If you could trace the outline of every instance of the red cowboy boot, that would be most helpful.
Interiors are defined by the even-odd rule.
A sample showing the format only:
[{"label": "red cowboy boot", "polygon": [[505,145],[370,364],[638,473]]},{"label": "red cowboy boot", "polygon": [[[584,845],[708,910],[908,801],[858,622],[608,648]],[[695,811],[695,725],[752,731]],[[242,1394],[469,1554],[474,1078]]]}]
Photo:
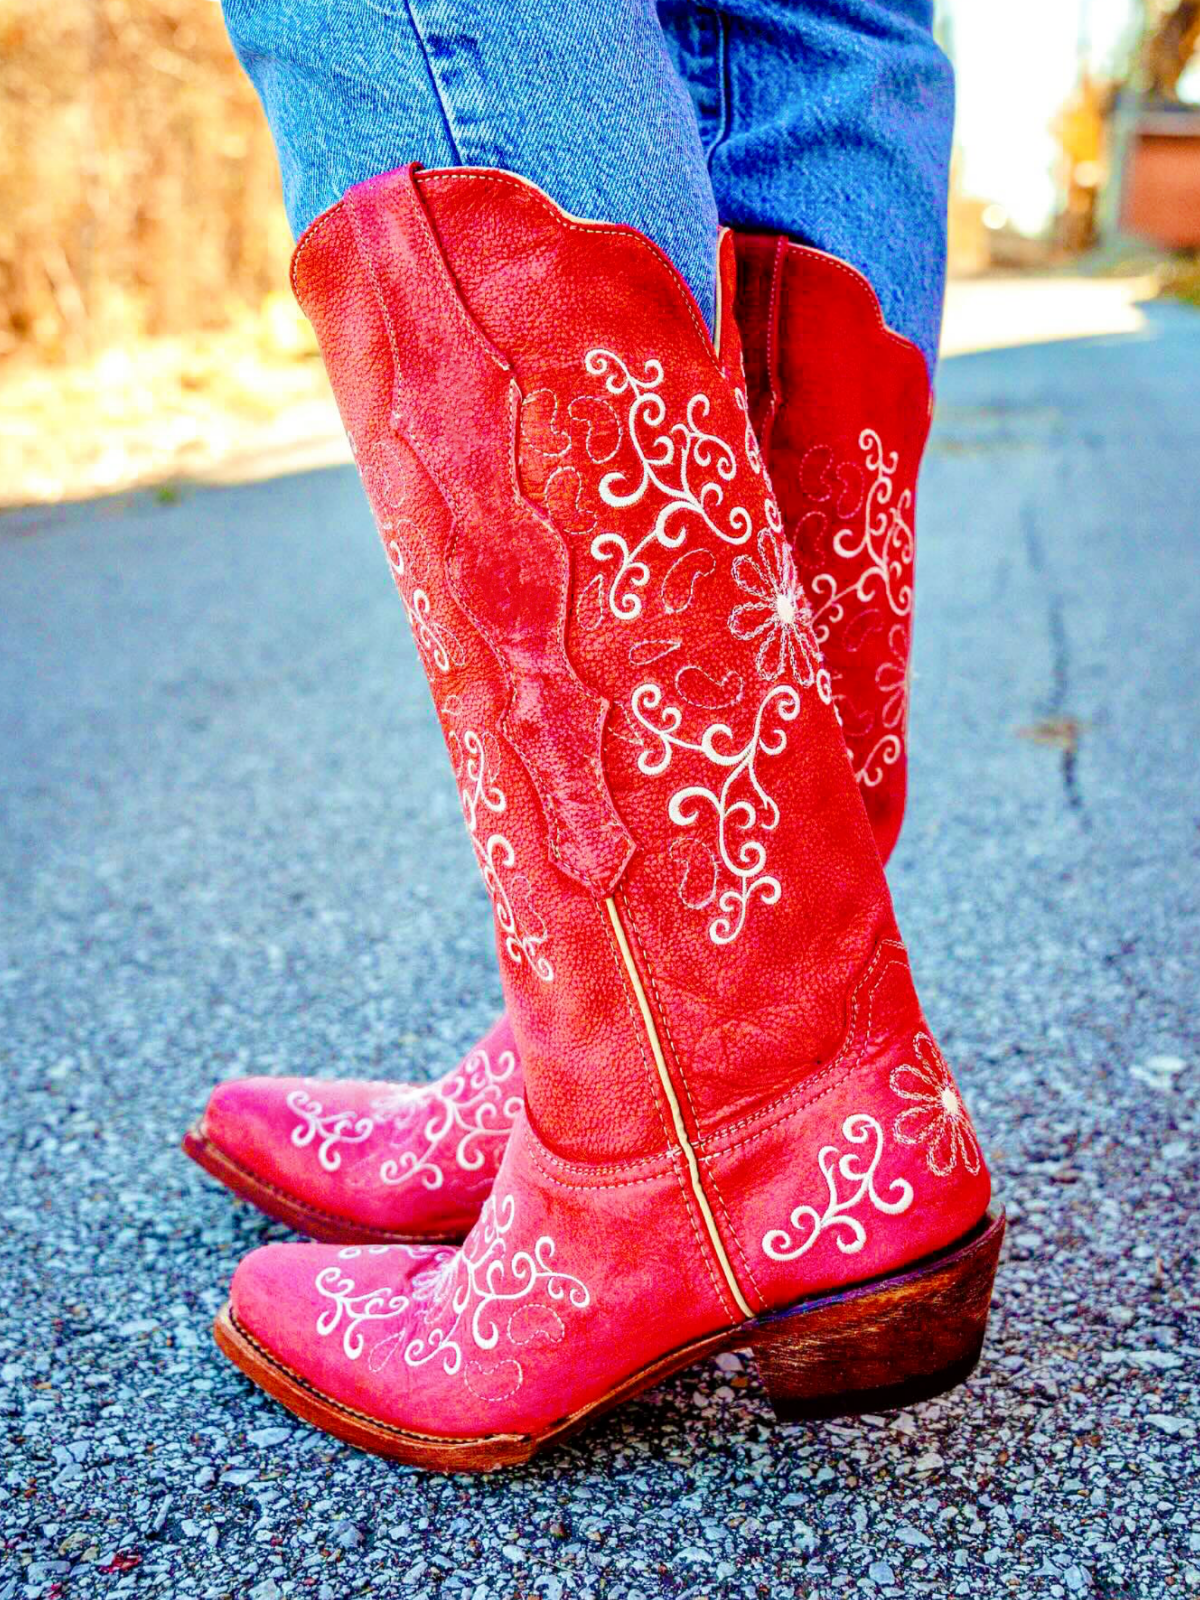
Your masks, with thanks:
[{"label": "red cowboy boot", "polygon": [[828,667],[850,756],[883,861],[887,862],[900,830],[905,806],[907,718],[913,594],[914,518],[917,476],[933,410],[928,371],[920,349],[888,328],[873,289],[864,277],[842,260],[775,235],[734,234],[738,267],[737,316],[743,339],[750,412],[813,613],[814,627]]},{"label": "red cowboy boot", "polygon": [[202,1117],[184,1138],[183,1149],[209,1173],[265,1213],[317,1239],[341,1243],[462,1239],[475,1221],[497,1174],[506,1141],[522,1107],[522,1086],[514,1039],[503,1017],[453,1071],[430,1085],[408,1085],[377,1081],[250,1077],[217,1086]]},{"label": "red cowboy boot", "polygon": [[[738,284],[734,308],[743,346],[750,416],[783,513],[800,579],[808,590],[846,741],[881,855],[886,862],[900,828],[905,798],[905,749],[913,571],[912,521],[917,471],[929,423],[930,395],[925,361],[915,346],[887,329],[871,285],[848,264],[777,235],[733,234]],[[503,1087],[491,1083],[496,1048],[489,1036],[467,1060],[478,1061],[469,1107],[463,1104],[463,1068],[431,1087],[263,1078],[218,1087],[201,1122],[185,1138],[184,1149],[241,1197],[316,1238],[347,1242],[461,1238],[478,1213],[521,1101],[521,1068],[509,1038],[502,1043]],[[423,588],[408,589],[400,545],[389,541],[389,559],[418,642],[434,665],[455,644],[439,632]],[[309,1130],[312,1115],[338,1134],[337,1152]],[[401,1120],[379,1120],[374,1108],[396,1102]],[[486,1117],[486,1133],[470,1136],[478,1119]],[[346,1150],[348,1131],[357,1134],[357,1148]],[[770,627],[757,636],[770,649]],[[762,620],[751,612],[751,633]]]},{"label": "red cowboy boot", "polygon": [[[571,220],[534,187],[500,172],[403,170],[353,189],[300,240],[292,275],[313,322],[375,512],[404,589],[495,914],[507,1009],[525,1073],[525,1101],[487,1204],[463,1247],[268,1245],[242,1262],[214,1331],[226,1354],[294,1411],[345,1439],[423,1465],[477,1469],[520,1460],[669,1373],[721,1348],[752,1347],[778,1413],[825,1414],[935,1392],[968,1372],[979,1353],[1003,1222],[986,1214],[990,1186],[970,1119],[922,1015],[832,700],[832,688],[748,419],[736,324],[723,318],[715,350],[693,300],[666,257],[634,230]],[[732,298],[735,264],[729,236],[721,248],[722,298]]]}]

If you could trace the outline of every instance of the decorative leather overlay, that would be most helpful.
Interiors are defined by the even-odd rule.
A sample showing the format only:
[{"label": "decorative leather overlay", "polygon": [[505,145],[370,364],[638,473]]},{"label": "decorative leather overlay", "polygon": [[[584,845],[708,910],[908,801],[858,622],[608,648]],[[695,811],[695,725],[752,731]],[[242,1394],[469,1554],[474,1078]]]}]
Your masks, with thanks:
[{"label": "decorative leather overlay", "polygon": [[[711,942],[726,946],[742,935],[752,903],[775,904],[784,892],[781,879],[770,869],[768,843],[781,818],[769,786],[771,765],[782,757],[808,687],[828,703],[833,695],[812,618],[750,425],[744,392],[736,390],[741,429],[732,441],[714,427],[710,395],[697,391],[676,415],[664,395],[665,365],[650,357],[638,373],[620,352],[595,347],[583,356],[580,390],[568,398],[544,387],[526,397],[522,412],[521,459],[527,486],[569,533],[584,537],[596,571],[577,580],[576,620],[586,633],[614,623],[636,631],[627,648],[629,663],[643,675],[635,681],[616,734],[638,749],[637,767],[647,777],[660,777],[679,764],[707,778],[680,783],[667,797],[668,818],[681,832],[671,851],[679,869],[678,894],[685,909],[706,912]],[[725,616],[731,646],[720,672],[688,659],[687,613],[717,580],[738,597]]]},{"label": "decorative leather overlay", "polygon": [[[454,531],[446,561],[446,578],[457,602],[487,641],[504,668],[510,696],[499,727],[528,771],[549,821],[549,853],[561,869],[599,898],[613,891],[634,847],[609,795],[600,761],[600,740],[607,702],[580,682],[565,654],[564,633],[570,582],[570,561],[557,530],[520,495],[511,469],[520,396],[509,364],[470,318],[450,274],[411,176],[407,171],[390,186],[386,207],[377,203],[370,185],[349,192],[345,204],[396,355],[394,422],[436,483],[453,517]],[[404,384],[403,370],[436,371],[439,382]],[[446,425],[449,395],[458,421],[450,441]],[[499,521],[504,526],[504,538],[480,536]]]},{"label": "decorative leather overlay", "polygon": [[391,1254],[422,1264],[418,1273],[398,1276],[395,1287],[385,1284],[360,1288],[353,1267],[324,1266],[313,1285],[329,1305],[317,1319],[316,1332],[321,1338],[339,1334],[343,1353],[349,1362],[365,1357],[372,1372],[382,1371],[397,1354],[409,1370],[436,1363],[447,1376],[459,1376],[474,1396],[491,1402],[507,1399],[524,1384],[523,1355],[531,1347],[561,1344],[567,1333],[566,1313],[588,1307],[592,1298],[583,1280],[555,1266],[556,1244],[550,1235],[539,1236],[530,1249],[514,1248],[511,1236],[518,1212],[514,1195],[491,1195],[463,1248],[454,1251],[422,1246],[349,1247],[338,1252],[340,1262]]}]

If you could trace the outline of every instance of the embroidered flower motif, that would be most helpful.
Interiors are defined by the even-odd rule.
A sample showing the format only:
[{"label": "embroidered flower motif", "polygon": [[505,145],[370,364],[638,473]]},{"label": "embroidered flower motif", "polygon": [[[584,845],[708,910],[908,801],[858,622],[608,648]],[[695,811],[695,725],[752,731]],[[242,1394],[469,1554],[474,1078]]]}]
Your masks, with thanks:
[{"label": "embroidered flower motif", "polygon": [[914,1037],[916,1064],[906,1063],[894,1069],[889,1082],[894,1093],[913,1103],[896,1118],[892,1135],[903,1144],[924,1146],[928,1170],[940,1177],[949,1176],[961,1162],[968,1173],[975,1176],[980,1171],[980,1152],[975,1131],[941,1050],[928,1035],[921,1033]]},{"label": "embroidered flower motif", "polygon": [[746,553],[734,559],[732,570],[734,580],[752,599],[736,607],[729,617],[729,629],[739,640],[760,640],[755,666],[762,677],[775,680],[785,673],[803,683],[812,683],[819,661],[810,608],[798,576],[789,545],[766,528],[759,532],[757,559]]}]

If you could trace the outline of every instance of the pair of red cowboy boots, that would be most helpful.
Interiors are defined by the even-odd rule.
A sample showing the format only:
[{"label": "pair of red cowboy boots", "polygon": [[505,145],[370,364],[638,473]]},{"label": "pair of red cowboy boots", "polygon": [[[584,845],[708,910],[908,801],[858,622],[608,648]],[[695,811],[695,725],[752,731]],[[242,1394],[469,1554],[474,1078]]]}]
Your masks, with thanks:
[{"label": "pair of red cowboy boots", "polygon": [[494,171],[407,169],[354,188],[299,241],[292,282],[319,340],[440,717],[473,846],[494,907],[507,1013],[456,1070],[431,1086],[260,1078],[220,1085],[184,1148],[239,1195],[324,1242],[265,1246],[241,1263],[215,1333],[224,1352],[290,1409],[350,1442],[443,1470],[514,1463],[704,1354],[750,1346],[779,1416],[821,1415],[898,1403],[956,1383],[978,1358],[1003,1228],[968,1112],[920,1009],[882,871],[903,815],[915,480],[931,409],[923,357],[886,328],[869,285],[844,263],[777,238],[722,235],[716,340],[671,263],[635,230],[570,219],[533,185]]}]

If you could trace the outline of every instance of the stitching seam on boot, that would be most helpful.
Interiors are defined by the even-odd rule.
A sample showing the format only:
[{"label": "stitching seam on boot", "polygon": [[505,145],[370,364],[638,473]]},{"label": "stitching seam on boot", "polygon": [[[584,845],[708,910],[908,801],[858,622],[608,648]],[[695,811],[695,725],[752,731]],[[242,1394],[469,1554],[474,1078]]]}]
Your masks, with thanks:
[{"label": "stitching seam on boot", "polygon": [[711,1247],[719,1263],[733,1301],[744,1318],[749,1319],[755,1315],[743,1294],[728,1255],[702,1182],[696,1154],[687,1134],[681,1107],[669,1074],[653,1014],[637,969],[619,911],[613,898],[607,897],[605,903],[630,984],[634,992],[650,1044],[664,1094],[670,1108],[676,1140],[685,1158],[692,1193],[702,1217]]}]

